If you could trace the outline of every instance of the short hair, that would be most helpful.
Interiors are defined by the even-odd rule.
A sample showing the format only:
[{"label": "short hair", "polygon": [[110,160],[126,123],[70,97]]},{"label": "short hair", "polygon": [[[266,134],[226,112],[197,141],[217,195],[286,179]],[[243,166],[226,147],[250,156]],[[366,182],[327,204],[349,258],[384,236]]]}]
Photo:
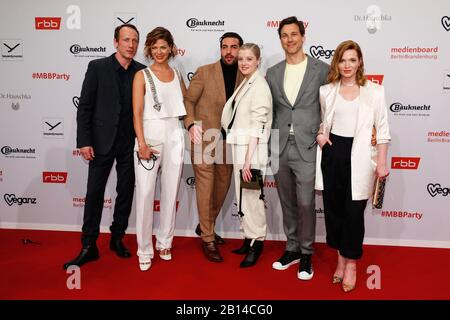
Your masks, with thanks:
[{"label": "short hair", "polygon": [[151,46],[155,44],[159,39],[165,40],[168,44],[171,49],[171,53],[170,53],[169,57],[173,57],[176,55],[173,51],[174,45],[174,40],[172,35],[169,30],[163,27],[157,27],[150,31],[147,35],[146,40],[144,48],[144,54],[145,58],[149,59],[153,59],[151,52]]},{"label": "short hair", "polygon": [[237,33],[233,32],[227,32],[221,36],[220,39],[220,46],[222,46],[223,39],[228,38],[233,38],[238,39],[239,43],[239,46],[242,46],[243,44],[243,40],[241,36]]},{"label": "short hair", "polygon": [[303,21],[297,19],[297,17],[293,16],[292,16],[284,19],[280,22],[278,30],[277,29],[280,39],[281,37],[281,31],[284,26],[290,24],[294,24],[298,25],[300,32],[301,36],[304,36],[305,34],[305,29]]},{"label": "short hair", "polygon": [[240,50],[251,50],[253,54],[254,54],[258,61],[260,59],[261,53],[259,46],[253,43],[246,43],[241,46],[240,45]]},{"label": "short hair", "polygon": [[136,31],[138,35],[138,40],[139,38],[139,32],[137,28],[132,24],[131,24],[125,23],[127,24],[123,24],[116,27],[114,33],[114,38],[118,43],[120,35],[120,30],[125,27],[131,28],[132,29]]},{"label": "short hair", "polygon": [[366,79],[364,72],[364,65],[362,51],[358,43],[352,40],[346,40],[338,45],[335,51],[331,64],[329,73],[327,77],[327,83],[333,83],[339,81],[341,77],[339,70],[339,63],[345,51],[350,50],[355,50],[360,61],[361,62],[356,74],[356,82],[361,86],[365,85]]}]

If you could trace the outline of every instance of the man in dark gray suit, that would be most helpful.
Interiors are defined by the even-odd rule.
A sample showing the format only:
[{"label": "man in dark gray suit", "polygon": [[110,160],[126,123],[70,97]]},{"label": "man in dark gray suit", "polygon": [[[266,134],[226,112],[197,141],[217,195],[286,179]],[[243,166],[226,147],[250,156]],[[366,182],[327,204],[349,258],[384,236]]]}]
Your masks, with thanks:
[{"label": "man in dark gray suit", "polygon": [[283,214],[283,226],[287,239],[286,252],[272,265],[275,270],[286,270],[290,266],[300,262],[298,278],[302,280],[310,280],[313,276],[313,270],[311,258],[315,239],[315,193],[314,189],[315,175],[316,145],[316,136],[321,120],[319,98],[319,87],[324,84],[330,67],[323,62],[305,55],[303,51],[303,44],[305,40],[305,30],[303,22],[294,17],[288,17],[280,22],[278,32],[282,46],[285,52],[286,59],[268,69],[267,78],[273,98],[273,122],[272,129],[279,129],[279,146],[278,150],[271,149],[271,158],[279,157],[279,167],[278,172],[274,172]]}]

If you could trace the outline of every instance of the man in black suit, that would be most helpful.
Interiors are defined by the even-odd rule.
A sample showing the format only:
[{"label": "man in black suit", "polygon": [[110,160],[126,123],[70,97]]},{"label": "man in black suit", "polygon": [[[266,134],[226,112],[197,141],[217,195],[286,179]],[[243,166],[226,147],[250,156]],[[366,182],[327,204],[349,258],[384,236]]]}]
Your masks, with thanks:
[{"label": "man in black suit", "polygon": [[71,265],[81,266],[87,262],[96,260],[100,257],[96,243],[99,232],[104,200],[104,193],[109,174],[116,159],[117,183],[116,189],[117,193],[112,224],[110,228],[111,234],[110,249],[116,252],[119,257],[129,258],[131,254],[122,241],[127,226],[132,204],[135,179],[133,164],[134,129],[132,119],[132,83],[135,73],[146,67],[133,60],[138,47],[139,33],[136,27],[130,24],[125,24],[115,28],[114,39],[116,53],[108,57],[91,61],[88,66],[82,88],[77,115],[77,146],[85,160],[89,160],[89,169],[81,240],[82,244],[82,250],[76,258],[64,264],[65,270]]}]

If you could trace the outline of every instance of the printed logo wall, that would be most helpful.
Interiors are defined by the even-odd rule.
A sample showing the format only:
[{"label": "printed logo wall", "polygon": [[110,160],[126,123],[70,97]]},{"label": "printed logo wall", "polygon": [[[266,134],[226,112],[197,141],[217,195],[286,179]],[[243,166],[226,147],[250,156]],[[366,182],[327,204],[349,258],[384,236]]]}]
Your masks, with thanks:
[{"label": "printed logo wall", "polygon": [[[114,28],[124,23],[136,24],[140,32],[140,43],[136,60],[149,65],[142,57],[146,34],[156,26],[166,26],[174,36],[178,54],[171,63],[181,70],[187,86],[199,66],[217,61],[220,55],[219,38],[226,31],[237,31],[245,41],[262,44],[262,72],[285,57],[277,31],[281,19],[294,14],[303,20],[306,31],[305,53],[328,64],[332,61],[336,47],[342,40],[353,39],[361,45],[368,79],[384,87],[392,140],[388,156],[390,174],[386,188],[385,203],[380,211],[367,206],[365,243],[450,247],[449,189],[450,185],[450,132],[448,121],[450,117],[450,0],[436,0],[431,3],[415,0],[403,0],[375,4],[368,0],[340,3],[330,0],[319,0],[320,6],[328,9],[318,11],[317,3],[303,2],[300,11],[295,0],[281,0],[269,7],[256,0],[248,0],[251,10],[236,10],[236,6],[221,6],[218,12],[216,3],[206,0],[190,2],[175,0],[159,3],[157,12],[151,2],[142,1],[117,4],[104,0],[97,2],[60,3],[49,0],[35,2],[18,0],[4,3],[0,12],[0,187],[0,228],[30,227],[80,230],[85,198],[88,165],[76,147],[76,115],[79,105],[81,88],[88,64],[91,60],[109,56],[116,51],[112,41]],[[195,177],[187,154],[177,204],[176,235],[193,235],[198,221],[195,194]],[[274,176],[268,176],[265,185],[267,205],[268,239],[285,239],[282,223],[282,214]],[[217,224],[218,232],[230,237],[241,238],[233,184]],[[102,229],[107,231],[114,210],[116,173],[113,169],[105,193]],[[324,213],[321,193],[316,193],[317,241],[325,241]],[[404,24],[414,16],[420,16],[426,23],[412,32]],[[133,205],[128,231],[134,232],[135,214]],[[322,21],[335,21],[339,17],[339,28],[332,29]],[[156,191],[154,209],[159,210],[160,191]],[[19,14],[26,6],[28,15]]]}]

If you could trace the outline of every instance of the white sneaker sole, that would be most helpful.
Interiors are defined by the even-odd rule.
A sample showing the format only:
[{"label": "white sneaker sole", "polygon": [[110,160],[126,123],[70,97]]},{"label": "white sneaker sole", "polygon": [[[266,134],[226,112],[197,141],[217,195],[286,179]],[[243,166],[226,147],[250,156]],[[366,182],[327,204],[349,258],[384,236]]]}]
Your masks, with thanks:
[{"label": "white sneaker sole", "polygon": [[298,279],[303,280],[311,280],[313,278],[314,272],[313,270],[311,274],[310,274],[304,271],[297,273]]},{"label": "white sneaker sole", "polygon": [[272,268],[276,270],[280,270],[281,271],[286,270],[291,266],[300,262],[300,259],[297,259],[285,265],[283,265],[278,261],[277,261],[272,264]]}]

